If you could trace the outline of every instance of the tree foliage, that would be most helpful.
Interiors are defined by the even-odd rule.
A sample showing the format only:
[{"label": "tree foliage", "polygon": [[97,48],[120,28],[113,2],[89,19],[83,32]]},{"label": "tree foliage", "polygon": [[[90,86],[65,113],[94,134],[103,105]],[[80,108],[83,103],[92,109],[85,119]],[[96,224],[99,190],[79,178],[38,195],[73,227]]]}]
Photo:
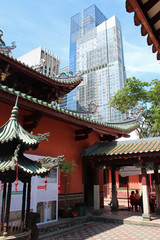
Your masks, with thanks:
[{"label": "tree foliage", "polygon": [[123,89],[118,91],[113,97],[110,103],[110,106],[115,108],[121,112],[122,113],[128,113],[128,116],[133,117],[133,115],[136,115],[141,112],[141,119],[139,128],[137,130],[140,138],[142,138],[152,136],[159,136],[160,134],[160,80],[155,79],[150,82],[152,83],[144,82],[140,81],[140,80],[133,77],[134,78],[130,78],[126,79],[126,83]]},{"label": "tree foliage", "polygon": [[69,184],[68,179],[68,177],[72,175],[73,177],[73,173],[74,169],[78,166],[77,165],[74,160],[68,161],[65,158],[64,162],[63,160],[59,166],[60,172],[61,170],[61,175],[64,179],[64,196],[65,194],[64,199],[64,207],[67,208],[67,185]]}]

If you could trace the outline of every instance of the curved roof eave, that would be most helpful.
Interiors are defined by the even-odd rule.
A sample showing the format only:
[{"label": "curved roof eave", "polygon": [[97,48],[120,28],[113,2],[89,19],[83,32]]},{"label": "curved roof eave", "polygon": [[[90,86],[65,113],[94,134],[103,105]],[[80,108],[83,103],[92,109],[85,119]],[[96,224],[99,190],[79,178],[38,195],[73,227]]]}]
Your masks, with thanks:
[{"label": "curved roof eave", "polygon": [[[23,171],[22,172],[31,176],[39,175],[40,176],[48,173],[51,169],[52,168],[46,168],[42,166],[42,164],[36,161],[32,161],[32,160],[28,158],[23,155],[21,155],[17,157],[18,163],[18,167],[19,171]],[[0,161],[0,171],[1,173],[13,171],[16,171],[16,162],[11,158],[13,158],[13,154],[8,155],[4,156],[3,157],[3,161]],[[1,155],[0,158],[1,160]]]},{"label": "curved roof eave", "polygon": [[3,144],[3,143],[12,141],[15,139],[16,139],[24,145],[25,145],[28,147],[35,148],[41,141],[46,140],[46,134],[37,136],[32,134],[32,133],[27,132],[19,123],[17,117],[18,113],[18,109],[17,104],[18,99],[17,97],[16,103],[11,112],[11,115],[9,120],[1,127],[0,128],[0,143]]},{"label": "curved roof eave", "polygon": [[152,138],[147,138],[132,140],[125,141],[121,141],[117,142],[118,141],[108,142],[97,142],[90,147],[83,150],[81,154],[82,157],[86,158],[91,158],[96,157],[97,159],[104,158],[118,159],[119,158],[132,158],[136,156],[140,156],[146,154],[148,154],[148,156],[152,157],[152,154],[156,153],[160,156],[160,137],[154,137]]},{"label": "curved roof eave", "polygon": [[[28,95],[7,87],[0,84],[0,90],[8,93],[15,96],[15,95],[19,95],[23,100],[24,101],[19,100],[19,107],[21,104],[21,107],[27,109],[25,110],[30,110],[32,106],[36,110],[40,111],[45,117],[45,115],[50,117],[53,118],[73,124],[76,126],[81,127],[89,127],[93,129],[95,131],[99,133],[106,134],[127,134],[131,132],[137,128],[138,124],[137,119],[134,119],[134,121],[132,121],[132,124],[128,124],[124,123],[124,125],[122,124],[106,123],[90,119],[86,117],[70,111],[60,108],[48,103]],[[6,94],[2,96],[5,97],[7,102],[8,100]],[[30,103],[28,107],[28,102]]]},{"label": "curved roof eave", "polygon": [[131,12],[135,12],[134,15],[134,22],[136,26],[142,25],[141,26],[141,35],[143,36],[147,35],[147,43],[148,45],[152,45],[152,51],[153,53],[157,53],[157,60],[160,60],[160,13],[159,8],[160,10],[160,2],[155,0],[155,1],[130,0],[126,0],[126,11],[130,13]]},{"label": "curved roof eave", "polygon": [[54,75],[54,77],[53,78],[47,75],[41,73],[35,70],[31,67],[28,66],[23,63],[12,57],[7,56],[4,54],[0,52],[0,59],[1,59],[7,62],[11,66],[16,67],[16,69],[22,71],[23,73],[25,72],[34,78],[39,79],[37,80],[41,81],[51,84],[49,85],[65,86],[74,87],[78,85],[83,79],[81,75],[73,76],[68,76],[66,73],[66,78],[62,77],[59,76],[61,75]]}]

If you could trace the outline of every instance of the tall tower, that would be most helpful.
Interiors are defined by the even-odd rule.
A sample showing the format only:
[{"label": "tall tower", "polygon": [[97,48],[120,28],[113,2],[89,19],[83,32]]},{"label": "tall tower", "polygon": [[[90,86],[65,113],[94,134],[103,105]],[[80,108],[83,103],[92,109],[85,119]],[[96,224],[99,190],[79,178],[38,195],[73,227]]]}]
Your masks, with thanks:
[{"label": "tall tower", "polygon": [[107,20],[103,13],[94,5],[92,6],[84,10],[82,21],[80,13],[77,14],[71,17],[70,46],[70,53],[69,70],[76,74],[76,72],[84,72],[83,78],[83,82],[67,96],[67,109],[80,111],[79,110],[93,104],[98,106],[97,110],[93,115],[93,119],[106,122],[109,121],[121,121],[125,117],[115,109],[109,107],[109,102],[111,98],[118,90],[123,88],[124,84],[125,75],[123,55],[122,39],[121,28],[119,20],[114,16]]}]

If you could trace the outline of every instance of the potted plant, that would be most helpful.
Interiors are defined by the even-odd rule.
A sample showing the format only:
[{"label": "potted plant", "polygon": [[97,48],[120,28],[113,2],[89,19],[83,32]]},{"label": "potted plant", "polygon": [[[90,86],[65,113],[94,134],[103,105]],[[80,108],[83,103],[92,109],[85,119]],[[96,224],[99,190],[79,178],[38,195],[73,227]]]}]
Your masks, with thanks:
[{"label": "potted plant", "polygon": [[72,174],[73,177],[73,172],[76,166],[77,168],[77,165],[74,160],[68,161],[65,159],[59,166],[60,172],[61,170],[61,175],[64,181],[64,207],[62,215],[64,217],[69,217],[70,213],[70,208],[68,208],[67,203],[67,187],[69,184],[69,178]]}]

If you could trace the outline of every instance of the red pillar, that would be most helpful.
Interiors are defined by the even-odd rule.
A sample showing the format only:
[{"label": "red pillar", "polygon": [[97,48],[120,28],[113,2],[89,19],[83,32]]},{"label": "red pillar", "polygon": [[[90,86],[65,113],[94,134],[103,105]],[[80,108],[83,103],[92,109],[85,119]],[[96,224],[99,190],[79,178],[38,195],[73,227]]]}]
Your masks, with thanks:
[{"label": "red pillar", "polygon": [[160,177],[158,171],[158,167],[159,166],[155,165],[154,170],[155,180],[155,184],[156,198],[156,213],[159,214],[160,214]]}]

